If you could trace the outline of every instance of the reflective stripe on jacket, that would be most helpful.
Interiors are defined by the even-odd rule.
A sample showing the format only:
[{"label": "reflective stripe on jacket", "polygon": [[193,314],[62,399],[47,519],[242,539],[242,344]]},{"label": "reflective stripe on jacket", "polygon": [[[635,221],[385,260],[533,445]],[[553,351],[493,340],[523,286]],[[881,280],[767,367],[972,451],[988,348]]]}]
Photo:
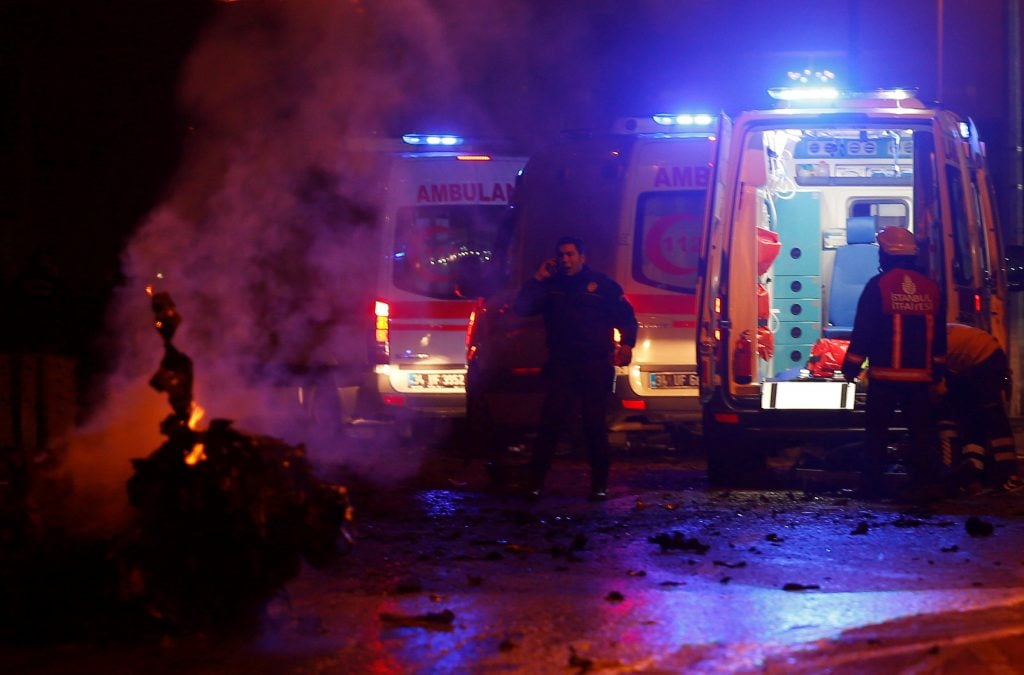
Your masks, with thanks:
[{"label": "reflective stripe on jacket", "polygon": [[946,357],[946,334],[944,318],[945,311],[939,287],[927,277],[913,270],[896,268],[875,276],[867,282],[859,300],[847,358],[849,364],[858,364],[867,359],[871,379],[910,382],[930,382],[944,370]]}]

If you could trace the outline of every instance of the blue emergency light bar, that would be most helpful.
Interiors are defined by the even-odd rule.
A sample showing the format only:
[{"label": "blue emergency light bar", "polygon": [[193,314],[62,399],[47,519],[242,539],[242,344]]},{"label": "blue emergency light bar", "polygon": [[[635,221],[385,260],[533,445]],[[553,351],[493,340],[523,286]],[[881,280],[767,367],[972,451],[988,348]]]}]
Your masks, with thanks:
[{"label": "blue emergency light bar", "polygon": [[684,113],[682,114],[657,114],[652,116],[653,121],[659,125],[668,126],[709,126],[713,124],[715,117],[712,115],[704,113],[696,113],[694,114]]},{"label": "blue emergency light bar", "polygon": [[785,87],[779,88],[772,88],[768,90],[769,95],[776,100],[791,102],[828,101],[839,99],[840,94],[839,90],[833,87],[797,87],[793,88]]},{"label": "blue emergency light bar", "polygon": [[805,70],[801,71],[791,71],[786,74],[792,84],[791,86],[772,88],[768,90],[769,95],[777,100],[792,102],[805,101],[827,101],[834,100],[840,97],[840,92],[832,83],[835,78],[835,74],[828,70],[818,71]]},{"label": "blue emergency light bar", "polygon": [[463,144],[464,140],[461,136],[441,134],[404,134],[401,139],[407,144],[414,145],[439,146],[454,146]]},{"label": "blue emergency light bar", "polygon": [[907,101],[916,97],[916,89],[899,87],[878,89],[866,91],[847,91],[834,86],[835,74],[827,70],[817,71],[805,70],[786,73],[792,85],[772,88],[767,91],[773,99],[792,103],[825,103],[840,99],[849,100],[853,99],[895,101]]}]

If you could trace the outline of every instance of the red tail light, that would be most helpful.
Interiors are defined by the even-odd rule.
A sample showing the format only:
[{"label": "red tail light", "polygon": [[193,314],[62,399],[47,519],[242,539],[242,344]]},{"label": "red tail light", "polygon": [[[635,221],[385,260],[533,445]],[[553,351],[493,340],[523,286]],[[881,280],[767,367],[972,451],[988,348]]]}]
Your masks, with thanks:
[{"label": "red tail light", "polygon": [[477,347],[475,337],[475,333],[477,318],[484,310],[484,298],[478,298],[469,316],[465,342],[467,350],[466,359],[468,364],[476,357]]},{"label": "red tail light", "polygon": [[389,332],[389,322],[390,308],[388,303],[379,300],[375,302],[374,309],[375,320],[374,329],[374,363],[379,364],[386,364],[390,362]]},{"label": "red tail light", "polygon": [[647,407],[647,401],[642,399],[625,399],[621,401],[621,403],[623,408],[633,410],[645,410]]}]

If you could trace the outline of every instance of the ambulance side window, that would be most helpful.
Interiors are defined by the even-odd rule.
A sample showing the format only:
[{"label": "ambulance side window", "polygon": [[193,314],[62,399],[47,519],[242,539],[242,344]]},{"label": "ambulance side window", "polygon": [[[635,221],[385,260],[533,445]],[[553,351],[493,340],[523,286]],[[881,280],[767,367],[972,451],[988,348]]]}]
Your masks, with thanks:
[{"label": "ambulance side window", "polygon": [[971,206],[974,212],[975,220],[979,227],[980,250],[983,281],[989,282],[993,277],[993,272],[989,254],[991,242],[987,241],[990,232],[986,226],[984,210],[981,202],[980,187],[978,181],[978,172],[973,167],[970,172],[971,184]]},{"label": "ambulance side window", "polygon": [[864,216],[874,216],[876,220],[876,226],[879,231],[890,226],[905,228],[910,228],[910,209],[907,201],[899,199],[857,198],[851,201],[849,215],[853,217]]},{"label": "ambulance side window", "polygon": [[955,282],[962,285],[966,285],[972,283],[973,272],[969,231],[969,222],[964,201],[964,188],[959,167],[952,165],[946,165],[946,172],[952,213],[953,255],[953,273]]},{"label": "ambulance side window", "polygon": [[669,192],[650,192],[641,194],[638,203],[634,244],[632,274],[636,280],[647,285],[670,290],[693,293],[695,287],[699,263],[706,194],[703,189]]}]

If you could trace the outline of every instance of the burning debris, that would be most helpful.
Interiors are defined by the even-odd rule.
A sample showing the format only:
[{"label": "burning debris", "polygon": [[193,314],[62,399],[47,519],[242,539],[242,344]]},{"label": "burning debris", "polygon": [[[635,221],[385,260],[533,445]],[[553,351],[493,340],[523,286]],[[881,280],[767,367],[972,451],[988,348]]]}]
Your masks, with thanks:
[{"label": "burning debris", "polygon": [[149,384],[167,395],[173,412],[160,424],[167,441],[148,457],[132,461],[135,471],[127,485],[130,501],[139,513],[137,529],[123,557],[129,594],[143,599],[151,613],[176,623],[222,619],[262,607],[269,597],[299,572],[302,557],[315,566],[329,559],[352,514],[345,488],[320,482],[314,475],[302,446],[291,446],[272,438],[245,434],[233,428],[229,420],[215,419],[205,431],[197,428],[201,410],[192,399],[192,360],[171,343],[181,319],[168,293],[151,294],[155,327],[164,340],[164,355]]}]

